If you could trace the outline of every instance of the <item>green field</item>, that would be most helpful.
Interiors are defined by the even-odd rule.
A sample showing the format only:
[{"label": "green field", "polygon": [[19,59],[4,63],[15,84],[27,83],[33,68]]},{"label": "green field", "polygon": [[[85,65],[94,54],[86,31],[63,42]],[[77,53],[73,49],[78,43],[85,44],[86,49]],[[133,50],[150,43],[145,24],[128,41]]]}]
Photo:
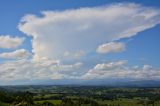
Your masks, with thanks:
[{"label": "green field", "polygon": [[160,88],[114,88],[102,86],[15,86],[11,87],[4,87],[0,89],[0,106],[160,106]]},{"label": "green field", "polygon": [[[109,100],[99,101],[98,100],[99,104],[104,104],[118,106],[153,106],[153,104],[148,104],[144,102],[144,104],[140,104],[140,100],[128,99],[123,99],[121,100],[117,100],[111,101]],[[155,102],[154,105],[155,106],[160,106],[160,103],[159,102]]]},{"label": "green field", "polygon": [[51,103],[55,105],[60,105],[62,102],[62,100],[42,100],[40,101],[33,101],[36,103],[42,103],[46,102],[46,101]]},{"label": "green field", "polygon": [[[140,102],[140,100],[135,100],[137,99],[133,100],[135,99],[121,99],[119,100],[102,100],[104,101],[100,100],[97,100],[98,104],[101,106],[106,106],[104,105],[111,106],[153,106],[153,104],[148,104],[144,102],[142,105]],[[61,105],[62,104],[62,100],[43,100],[39,101],[35,101],[35,103],[40,103],[41,104],[47,101],[48,102],[49,102],[55,105]],[[160,102],[156,102],[155,101],[154,106],[160,106]],[[83,106],[87,106],[88,105],[86,104],[82,104]],[[77,103],[77,101],[74,101],[74,103]],[[91,106],[91,104],[87,104],[90,106]]]},{"label": "green field", "polygon": [[10,106],[10,105],[6,103],[0,102],[0,106]]}]

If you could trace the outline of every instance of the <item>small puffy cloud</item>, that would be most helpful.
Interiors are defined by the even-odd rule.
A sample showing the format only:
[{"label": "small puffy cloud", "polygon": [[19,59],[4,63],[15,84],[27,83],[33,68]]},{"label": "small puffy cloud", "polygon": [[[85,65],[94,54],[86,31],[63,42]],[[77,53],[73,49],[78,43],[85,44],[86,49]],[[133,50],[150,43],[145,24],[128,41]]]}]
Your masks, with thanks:
[{"label": "small puffy cloud", "polygon": [[7,49],[16,48],[22,44],[24,40],[24,38],[14,37],[9,36],[11,35],[0,35],[0,48],[6,48]]},{"label": "small puffy cloud", "polygon": [[114,53],[121,52],[125,50],[125,44],[124,43],[116,42],[109,42],[111,43],[107,43],[99,46],[96,51],[98,52],[96,53]]},{"label": "small puffy cloud", "polygon": [[[31,14],[24,16],[18,26],[19,30],[28,35],[33,37],[32,44],[33,52],[35,57],[43,58],[43,57],[47,58],[58,59],[64,57],[64,53],[67,51],[74,53],[80,50],[84,50],[86,52],[94,51],[101,44],[105,44],[102,46],[100,46],[100,52],[110,52],[106,48],[105,43],[112,42],[118,39],[131,37],[137,34],[137,33],[145,30],[151,28],[160,23],[160,11],[157,9],[149,7],[145,7],[137,4],[131,3],[121,3],[117,4],[95,7],[91,7],[86,8],[74,9],[62,11],[46,11],[42,12],[42,16],[31,15]],[[115,52],[124,49],[124,45],[120,43],[110,43],[116,46],[110,51]],[[120,45],[120,47],[116,48],[115,47]]]},{"label": "small puffy cloud", "polygon": [[123,79],[140,80],[160,80],[160,69],[153,68],[150,66],[149,65],[145,65],[142,67],[135,66],[135,67],[128,66],[126,65],[126,61],[116,61],[114,62],[98,64],[92,69],[91,69],[80,78],[85,79]]},{"label": "small puffy cloud", "polygon": [[0,58],[11,59],[22,59],[27,58],[31,55],[27,50],[23,49],[18,49],[20,50],[16,50],[12,52],[8,52],[2,53],[0,54]]},{"label": "small puffy cloud", "polygon": [[104,64],[97,64],[94,68],[94,69],[99,70],[106,70],[106,68],[110,69],[118,67],[123,65],[126,64],[127,61],[125,60],[121,60],[123,61],[111,62],[107,64],[103,63]]},{"label": "small puffy cloud", "polygon": [[148,70],[152,69],[152,66],[148,65],[144,65],[143,68],[143,70]]}]

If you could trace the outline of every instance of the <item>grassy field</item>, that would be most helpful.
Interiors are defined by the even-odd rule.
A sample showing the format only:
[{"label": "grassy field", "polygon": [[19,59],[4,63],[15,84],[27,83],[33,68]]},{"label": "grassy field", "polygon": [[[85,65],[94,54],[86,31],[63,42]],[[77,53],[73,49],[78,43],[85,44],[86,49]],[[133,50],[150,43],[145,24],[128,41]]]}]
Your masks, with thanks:
[{"label": "grassy field", "polygon": [[62,102],[62,100],[42,100],[40,101],[33,101],[36,103],[42,103],[46,102],[46,101],[51,103],[55,105],[60,105]]},{"label": "grassy field", "polygon": [[[119,100],[102,100],[104,101],[100,100],[97,100],[97,101],[99,104],[101,106],[108,105],[106,106],[160,106],[160,102],[155,102],[154,105],[152,104],[148,104],[148,105],[144,102],[143,104],[140,104],[141,101],[140,100],[132,99],[121,99]],[[39,101],[35,101],[35,103],[41,103],[41,104],[47,101],[48,102],[49,102],[55,105],[59,105],[62,104],[62,100],[43,100]],[[84,106],[91,106],[91,104],[86,105],[88,104],[81,104]],[[76,103],[78,102],[74,100],[75,105]]]},{"label": "grassy field", "polygon": [[154,105],[152,104],[146,104],[145,102],[142,104],[141,105],[139,100],[135,100],[131,99],[132,100],[126,99],[122,99],[124,100],[117,100],[109,101],[111,100],[98,101],[100,105],[104,105],[107,104],[109,106],[114,105],[115,106],[160,106],[160,102],[155,102]]},{"label": "grassy field", "polygon": [[118,106],[144,106],[142,105],[137,103],[140,101],[136,100],[131,99],[133,100],[126,99],[123,99],[121,100],[114,100],[112,101],[110,100],[98,101],[100,105],[101,104],[113,105]]},{"label": "grassy field", "polygon": [[0,92],[0,106],[11,106],[19,106],[18,104],[22,104],[24,105],[20,105],[21,106],[160,106],[160,88],[115,88],[99,86],[28,86],[24,87],[14,87],[10,90],[7,86],[7,90],[2,89],[3,91]]},{"label": "grassy field", "polygon": [[9,104],[0,102],[0,106],[11,106]]}]

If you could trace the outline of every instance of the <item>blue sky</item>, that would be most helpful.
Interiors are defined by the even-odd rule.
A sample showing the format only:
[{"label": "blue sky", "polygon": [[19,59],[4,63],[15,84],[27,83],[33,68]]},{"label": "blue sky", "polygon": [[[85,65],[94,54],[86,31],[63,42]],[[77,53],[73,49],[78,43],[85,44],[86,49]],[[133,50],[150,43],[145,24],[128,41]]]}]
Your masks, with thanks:
[{"label": "blue sky", "polygon": [[23,85],[24,82],[33,83],[41,82],[47,80],[55,81],[61,79],[59,80],[65,81],[65,79],[72,80],[90,80],[97,79],[106,80],[110,79],[131,80],[146,80],[149,76],[151,80],[160,80],[160,65],[159,67],[160,59],[159,55],[160,53],[160,36],[158,35],[160,32],[160,2],[151,0],[109,0],[55,0],[51,1],[37,0],[25,0],[21,1],[17,0],[12,1],[4,0],[0,4],[0,11],[1,15],[0,20],[0,68],[2,69],[0,72],[0,79],[4,79],[2,84],[10,84],[11,81],[16,81]]}]

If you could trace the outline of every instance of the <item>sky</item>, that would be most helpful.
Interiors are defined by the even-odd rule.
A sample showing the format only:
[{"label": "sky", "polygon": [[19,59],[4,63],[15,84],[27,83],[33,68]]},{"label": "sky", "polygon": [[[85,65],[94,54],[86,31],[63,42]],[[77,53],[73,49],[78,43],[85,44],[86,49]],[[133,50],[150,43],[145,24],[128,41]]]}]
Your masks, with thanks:
[{"label": "sky", "polygon": [[0,3],[0,78],[0,85],[35,84],[66,84],[64,83],[77,84],[89,81],[93,83],[96,80],[106,82],[119,81],[138,81],[153,80],[160,81],[160,45],[160,35],[159,37],[160,29],[160,2],[157,0],[33,0],[16,0],[12,1],[6,0],[2,0]]}]

